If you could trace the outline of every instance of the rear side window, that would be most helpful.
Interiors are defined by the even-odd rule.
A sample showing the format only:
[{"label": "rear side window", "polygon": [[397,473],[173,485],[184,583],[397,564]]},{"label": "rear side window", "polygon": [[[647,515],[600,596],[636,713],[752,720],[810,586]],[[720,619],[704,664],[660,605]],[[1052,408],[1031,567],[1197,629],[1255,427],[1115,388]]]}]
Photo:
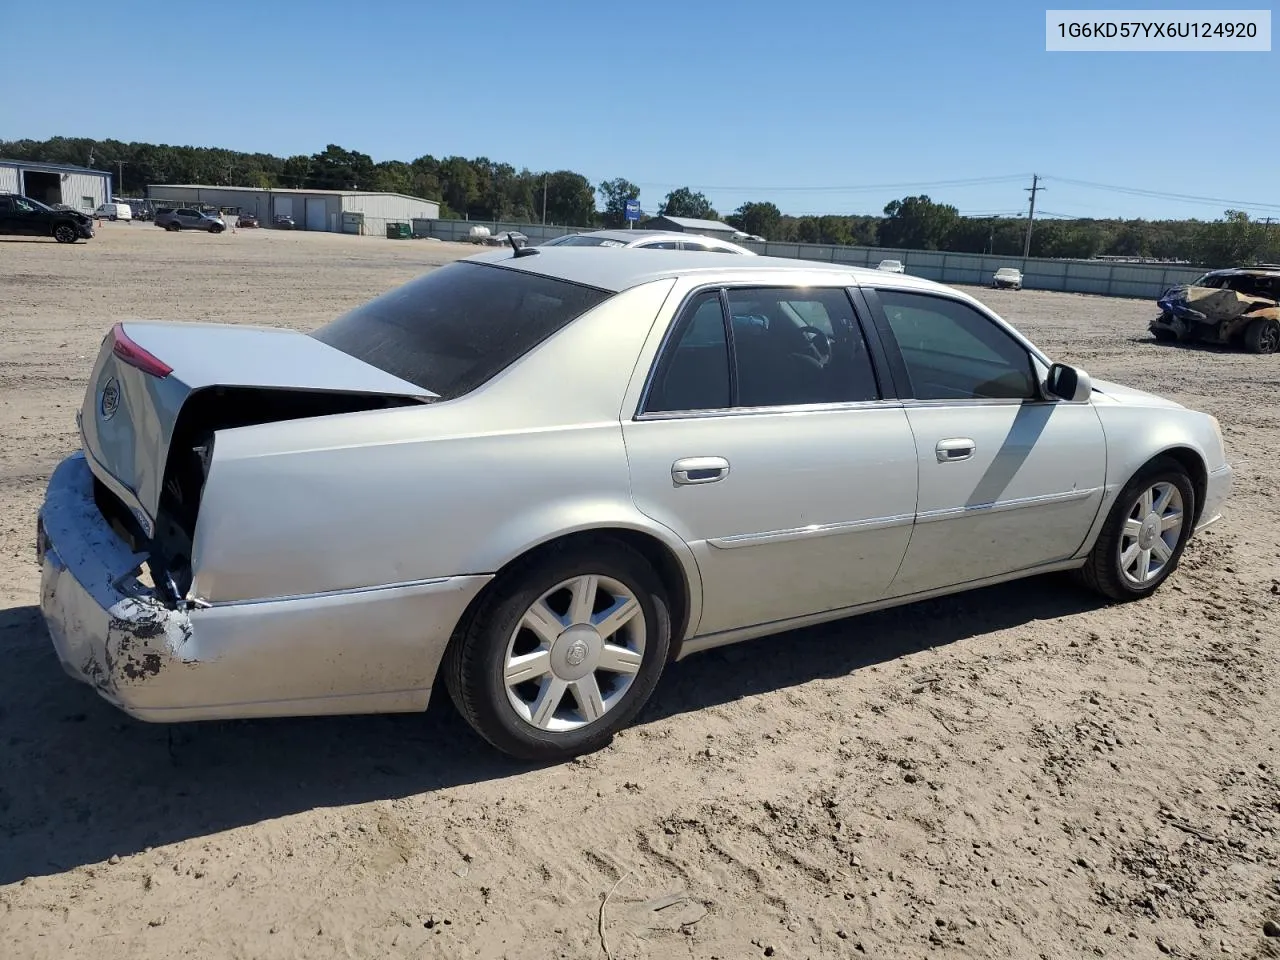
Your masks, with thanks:
[{"label": "rear side window", "polygon": [[466,394],[493,377],[582,314],[610,298],[611,292],[517,270],[459,261],[434,270],[359,307],[311,334],[314,338],[389,373],[449,399]]}]

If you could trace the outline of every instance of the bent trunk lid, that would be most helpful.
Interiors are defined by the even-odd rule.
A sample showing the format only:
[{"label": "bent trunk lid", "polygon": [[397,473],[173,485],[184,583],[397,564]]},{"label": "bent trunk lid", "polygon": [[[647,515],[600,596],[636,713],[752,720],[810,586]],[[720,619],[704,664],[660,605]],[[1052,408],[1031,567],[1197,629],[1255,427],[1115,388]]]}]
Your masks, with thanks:
[{"label": "bent trunk lid", "polygon": [[78,417],[83,447],[95,475],[127,504],[149,538],[153,534],[173,432],[183,405],[198,391],[214,387],[243,387],[331,394],[355,394],[432,400],[436,395],[324,344],[298,331],[224,324],[155,322],[129,322],[117,324],[103,340]]}]

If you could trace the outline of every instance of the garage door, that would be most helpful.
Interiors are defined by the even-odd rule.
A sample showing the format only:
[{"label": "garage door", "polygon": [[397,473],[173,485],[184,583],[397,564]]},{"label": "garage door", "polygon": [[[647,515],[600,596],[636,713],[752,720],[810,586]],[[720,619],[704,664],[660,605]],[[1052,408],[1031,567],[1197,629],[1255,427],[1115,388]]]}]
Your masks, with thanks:
[{"label": "garage door", "polygon": [[293,217],[293,197],[288,197],[276,196],[274,202],[275,216]]},{"label": "garage door", "polygon": [[322,198],[307,198],[305,205],[305,215],[306,229],[321,231],[326,230],[326,200]]}]

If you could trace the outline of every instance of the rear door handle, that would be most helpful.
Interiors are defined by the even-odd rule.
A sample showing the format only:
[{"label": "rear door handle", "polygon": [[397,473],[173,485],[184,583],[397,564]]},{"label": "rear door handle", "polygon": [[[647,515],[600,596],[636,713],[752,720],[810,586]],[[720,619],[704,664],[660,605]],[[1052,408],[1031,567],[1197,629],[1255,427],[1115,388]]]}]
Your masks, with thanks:
[{"label": "rear door handle", "polygon": [[729,473],[729,461],[720,457],[694,457],[681,459],[674,462],[671,469],[672,479],[676,485],[689,485],[715,482],[724,479]]},{"label": "rear door handle", "polygon": [[958,462],[970,459],[976,451],[975,441],[969,438],[952,438],[939,441],[935,449],[937,460],[940,463]]}]

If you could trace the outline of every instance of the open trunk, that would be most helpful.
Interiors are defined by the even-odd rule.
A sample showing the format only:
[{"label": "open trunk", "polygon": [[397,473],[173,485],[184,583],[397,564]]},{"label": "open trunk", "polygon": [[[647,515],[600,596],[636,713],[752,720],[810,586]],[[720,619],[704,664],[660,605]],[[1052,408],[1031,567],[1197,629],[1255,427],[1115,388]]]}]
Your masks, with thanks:
[{"label": "open trunk", "polygon": [[387,373],[304,334],[288,330],[217,324],[130,322],[116,325],[103,341],[78,418],[84,450],[95,477],[95,497],[106,519],[137,551],[149,553],[156,586],[176,599],[184,594],[190,579],[190,543],[215,431],[226,428],[427,402],[437,397],[432,392]]}]

